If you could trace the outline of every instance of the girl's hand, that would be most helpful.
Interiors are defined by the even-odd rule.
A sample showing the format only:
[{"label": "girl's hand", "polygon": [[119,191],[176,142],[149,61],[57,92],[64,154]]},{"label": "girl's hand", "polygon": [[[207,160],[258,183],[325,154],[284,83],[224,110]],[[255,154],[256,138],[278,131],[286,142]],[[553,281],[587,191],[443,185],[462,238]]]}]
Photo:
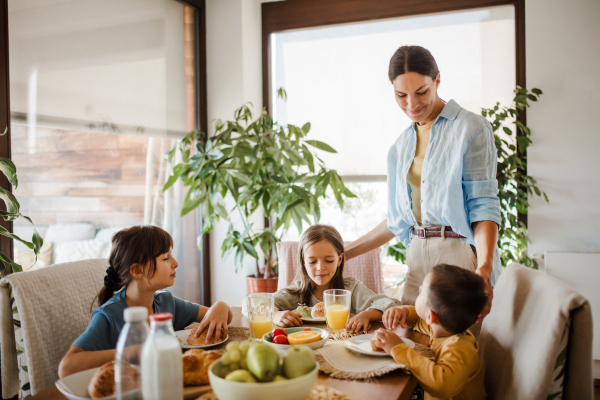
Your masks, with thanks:
[{"label": "girl's hand", "polygon": [[392,307],[387,309],[383,315],[382,321],[386,329],[392,330],[395,329],[399,322],[401,328],[405,328],[405,321],[408,315],[408,311],[403,307]]},{"label": "girl's hand", "polygon": [[404,343],[400,337],[394,333],[388,330],[379,328],[375,331],[374,336],[375,340],[374,343],[378,348],[383,349],[386,353],[390,354],[391,350],[396,346],[400,344]]},{"label": "girl's hand", "polygon": [[214,339],[213,343],[219,342],[221,338],[226,338],[228,333],[228,319],[230,308],[226,303],[219,301],[214,304],[208,309],[201,322],[199,327],[195,333],[197,338],[203,330],[208,327],[205,343],[210,345],[212,337]]},{"label": "girl's hand", "polygon": [[302,326],[303,324],[301,318],[302,318],[301,314],[296,313],[292,311],[283,311],[280,315],[279,320],[279,324],[283,326],[284,328],[287,327],[295,327]]},{"label": "girl's hand", "polygon": [[356,315],[349,320],[345,328],[348,332],[353,333],[361,333],[359,332],[367,333],[371,321],[379,319],[377,317],[373,318],[373,312],[377,312],[381,317],[381,312],[377,310],[370,309],[362,312]]}]

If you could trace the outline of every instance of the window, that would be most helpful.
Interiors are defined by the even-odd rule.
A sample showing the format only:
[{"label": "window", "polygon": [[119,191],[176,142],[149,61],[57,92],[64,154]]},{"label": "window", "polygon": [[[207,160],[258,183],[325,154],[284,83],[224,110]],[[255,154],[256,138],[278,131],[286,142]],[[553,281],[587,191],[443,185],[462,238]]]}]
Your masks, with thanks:
[{"label": "window", "polygon": [[[511,102],[516,79],[515,6],[510,5],[466,11],[449,12],[271,33],[271,82],[274,117],[281,123],[303,124],[311,121],[310,138],[325,141],[338,151],[337,155],[323,152],[320,156],[329,168],[335,168],[358,198],[349,200],[344,211],[340,211],[335,201],[324,201],[321,222],[337,227],[346,241],[353,241],[368,232],[386,217],[387,202],[386,169],[387,151],[399,135],[411,122],[396,104],[392,87],[387,75],[389,59],[399,46],[417,44],[429,49],[437,61],[441,74],[440,97],[445,100],[455,99],[463,108],[479,113],[482,107],[491,107],[498,101],[506,105]],[[389,285],[406,270],[388,258],[384,258],[384,274]],[[277,98],[274,93],[280,86],[287,90],[287,101]],[[288,240],[298,240],[298,231],[293,229],[288,232]]]},{"label": "window", "polygon": [[[199,257],[196,249],[197,217],[194,212],[182,219],[179,215],[184,194],[180,184],[163,194],[162,187],[172,168],[163,156],[190,130],[197,127],[198,106],[196,36],[197,17],[194,9],[174,0],[115,0],[99,2],[91,0],[48,1],[44,0],[8,0],[10,79],[11,141],[12,158],[18,169],[20,184],[14,193],[21,203],[22,213],[32,218],[46,242],[36,269],[47,264],[108,256],[112,234],[123,227],[138,224],[154,224],[170,232],[174,240],[174,255],[182,265],[173,292],[182,297],[199,302]],[[26,269],[32,256],[15,242],[15,257]],[[14,231],[25,236],[32,229],[19,220],[14,224]]]}]

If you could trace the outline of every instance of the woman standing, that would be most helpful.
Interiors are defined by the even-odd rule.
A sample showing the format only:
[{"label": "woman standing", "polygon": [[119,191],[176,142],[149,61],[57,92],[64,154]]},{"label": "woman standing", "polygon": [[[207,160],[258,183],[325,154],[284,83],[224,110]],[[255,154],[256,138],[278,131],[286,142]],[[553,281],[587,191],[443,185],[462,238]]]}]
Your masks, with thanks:
[{"label": "woman standing", "polygon": [[389,66],[389,78],[394,88],[396,101],[402,110],[414,123],[403,132],[389,150],[387,166],[388,200],[387,218],[370,232],[350,245],[345,252],[346,259],[350,259],[385,244],[396,236],[407,249],[407,264],[409,268],[402,297],[402,304],[414,304],[423,279],[433,266],[439,263],[453,264],[474,271],[484,279],[489,302],[477,321],[482,320],[490,311],[493,294],[492,288],[501,271],[500,261],[496,247],[498,229],[501,219],[496,176],[497,155],[491,126],[485,118],[461,108],[455,101],[444,102],[438,95],[437,90],[440,84],[440,74],[436,63],[429,51],[419,46],[401,46],[392,57]]}]

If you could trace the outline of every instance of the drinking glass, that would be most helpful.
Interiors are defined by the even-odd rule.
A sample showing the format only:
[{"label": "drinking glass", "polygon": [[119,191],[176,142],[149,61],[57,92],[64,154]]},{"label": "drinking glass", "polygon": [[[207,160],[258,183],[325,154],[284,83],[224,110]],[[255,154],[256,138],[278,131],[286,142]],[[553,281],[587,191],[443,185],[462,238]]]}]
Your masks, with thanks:
[{"label": "drinking glass", "polygon": [[337,289],[324,290],[324,305],[326,321],[330,331],[335,332],[343,330],[347,323],[349,315],[351,299],[351,292],[347,290]]},{"label": "drinking glass", "polygon": [[272,331],[274,304],[274,293],[254,293],[246,296],[245,303],[245,308],[247,311],[250,328],[250,334],[252,338],[258,339],[262,339],[263,335]]}]

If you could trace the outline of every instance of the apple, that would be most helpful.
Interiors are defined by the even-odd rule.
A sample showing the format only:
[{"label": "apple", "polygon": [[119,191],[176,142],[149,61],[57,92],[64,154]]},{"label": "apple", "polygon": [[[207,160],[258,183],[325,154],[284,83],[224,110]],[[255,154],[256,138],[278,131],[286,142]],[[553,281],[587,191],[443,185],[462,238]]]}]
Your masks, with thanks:
[{"label": "apple", "polygon": [[313,351],[308,346],[301,345],[297,346],[293,346],[288,349],[283,359],[283,368],[284,376],[289,379],[293,379],[305,375],[314,369],[316,365],[316,360]]}]

